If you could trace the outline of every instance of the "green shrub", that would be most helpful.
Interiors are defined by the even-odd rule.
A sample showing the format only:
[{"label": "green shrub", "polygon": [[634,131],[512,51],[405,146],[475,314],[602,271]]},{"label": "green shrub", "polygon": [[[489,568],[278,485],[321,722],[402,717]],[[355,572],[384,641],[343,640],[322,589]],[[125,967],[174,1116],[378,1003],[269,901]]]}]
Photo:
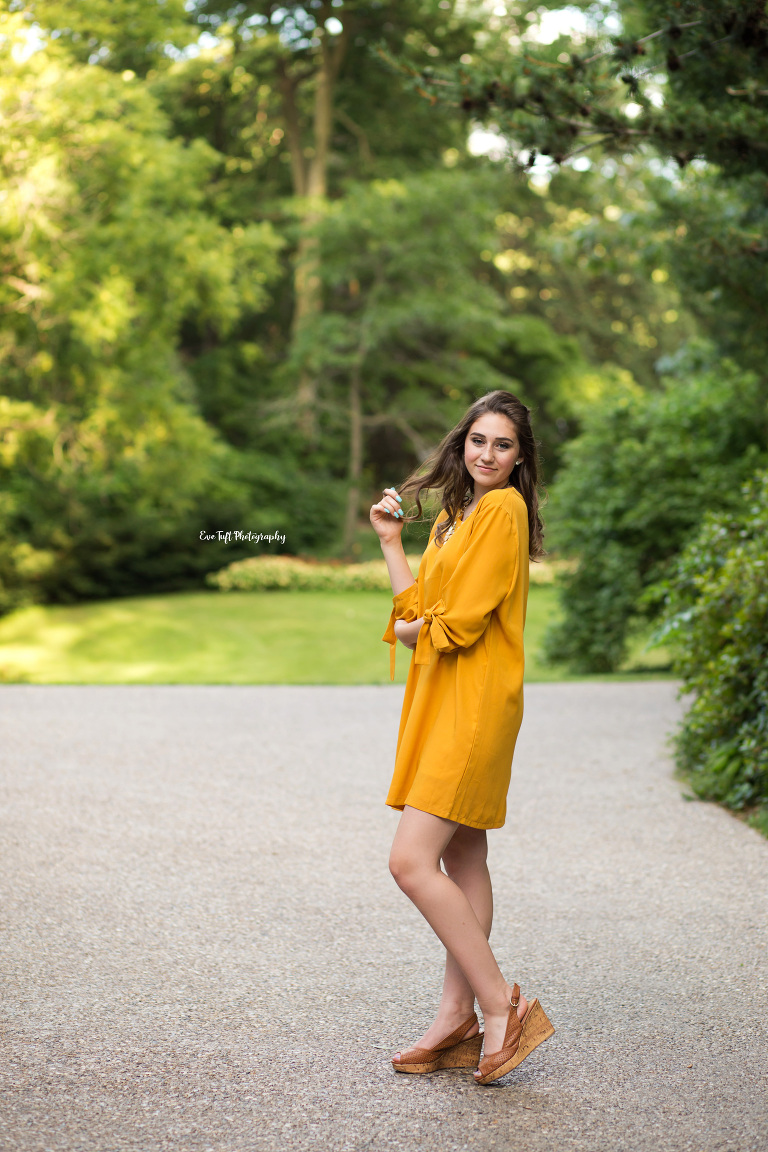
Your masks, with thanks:
[{"label": "green shrub", "polygon": [[170,402],[161,407],[159,394],[154,407],[147,401],[145,413],[129,424],[117,407],[109,420],[103,413],[97,434],[90,419],[75,424],[63,406],[42,407],[0,396],[0,615],[27,602],[63,602],[121,596],[143,591],[168,591],[202,584],[204,576],[234,554],[223,542],[201,543],[201,528],[250,522],[246,491],[238,479],[235,454],[185,404]]},{"label": "green shrub", "polygon": [[575,570],[562,581],[563,617],[547,636],[546,651],[549,660],[566,662],[578,673],[613,672],[624,659],[634,622],[657,618],[663,604],[653,589],[668,575],[671,563],[698,527],[706,510],[727,510],[739,503],[741,486],[765,459],[768,431],[762,381],[727,361],[684,378],[667,377],[658,391],[646,391],[628,382],[618,386],[583,415],[583,432],[565,448],[566,464],[554,487],[547,523],[559,548],[579,560]]},{"label": "green shrub", "polygon": [[676,737],[677,762],[697,796],[717,801],[734,810],[761,805],[754,822],[768,834],[768,471],[764,471],[745,487],[746,505],[736,514],[709,515],[699,533],[682,554],[666,587],[665,620],[658,634],[672,647],[675,671],[682,677],[685,690],[696,694]]}]

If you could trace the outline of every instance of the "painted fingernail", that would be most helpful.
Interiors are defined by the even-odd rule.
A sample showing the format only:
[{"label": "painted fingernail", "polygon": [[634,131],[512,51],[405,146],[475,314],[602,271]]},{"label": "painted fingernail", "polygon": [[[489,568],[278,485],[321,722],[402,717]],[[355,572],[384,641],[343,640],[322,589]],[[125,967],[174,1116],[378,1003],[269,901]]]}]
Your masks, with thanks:
[{"label": "painted fingernail", "polygon": [[402,502],[402,498],[401,496],[396,494],[396,499],[400,502]]}]

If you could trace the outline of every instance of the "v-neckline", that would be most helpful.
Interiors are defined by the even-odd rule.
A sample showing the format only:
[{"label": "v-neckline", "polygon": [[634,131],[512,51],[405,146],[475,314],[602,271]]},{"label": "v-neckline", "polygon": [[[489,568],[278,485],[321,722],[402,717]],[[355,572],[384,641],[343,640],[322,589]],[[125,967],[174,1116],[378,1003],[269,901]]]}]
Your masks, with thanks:
[{"label": "v-neckline", "polygon": [[483,496],[477,504],[467,516],[464,509],[460,510],[459,514],[460,518],[449,527],[445,536],[445,542],[454,535],[458,528],[462,526],[476,510],[482,500]]},{"label": "v-neckline", "polygon": [[477,503],[467,515],[465,508],[461,510],[461,519],[460,523],[464,523],[468,517],[472,515],[476,511],[485,495],[489,494],[485,492]]},{"label": "v-neckline", "polygon": [[447,530],[444,538],[444,542],[453,537],[457,529],[463,525],[474,513],[476,511],[483,499],[488,493],[484,493],[483,495],[468,515],[466,514],[464,509],[460,510],[459,514],[460,518],[458,521],[454,521],[453,525]]}]

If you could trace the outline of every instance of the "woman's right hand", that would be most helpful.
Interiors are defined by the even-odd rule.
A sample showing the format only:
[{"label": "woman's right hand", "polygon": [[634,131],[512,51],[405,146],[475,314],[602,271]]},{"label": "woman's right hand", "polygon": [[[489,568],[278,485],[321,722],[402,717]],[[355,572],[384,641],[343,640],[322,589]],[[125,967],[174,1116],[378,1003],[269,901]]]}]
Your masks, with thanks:
[{"label": "woman's right hand", "polygon": [[383,498],[370,508],[370,521],[382,544],[396,543],[401,537],[404,514],[401,507],[401,499],[394,488],[385,488]]}]

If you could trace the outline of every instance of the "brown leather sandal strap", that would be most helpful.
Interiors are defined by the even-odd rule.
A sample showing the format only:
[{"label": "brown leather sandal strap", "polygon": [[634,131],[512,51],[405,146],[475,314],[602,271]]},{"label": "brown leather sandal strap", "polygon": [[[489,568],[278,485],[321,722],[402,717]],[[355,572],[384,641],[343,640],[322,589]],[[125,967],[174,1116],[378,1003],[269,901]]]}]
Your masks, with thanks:
[{"label": "brown leather sandal strap", "polygon": [[411,1048],[401,1053],[401,1060],[397,1063],[425,1063],[437,1058],[448,1049],[462,1042],[470,1028],[479,1022],[477,1016],[475,1012],[459,1026],[450,1035],[446,1037],[431,1049]]},{"label": "brown leather sandal strap", "polygon": [[439,1051],[455,1045],[463,1040],[466,1034],[474,1024],[478,1023],[477,1015],[473,1012],[472,1016],[466,1020],[460,1025],[433,1050]]}]

